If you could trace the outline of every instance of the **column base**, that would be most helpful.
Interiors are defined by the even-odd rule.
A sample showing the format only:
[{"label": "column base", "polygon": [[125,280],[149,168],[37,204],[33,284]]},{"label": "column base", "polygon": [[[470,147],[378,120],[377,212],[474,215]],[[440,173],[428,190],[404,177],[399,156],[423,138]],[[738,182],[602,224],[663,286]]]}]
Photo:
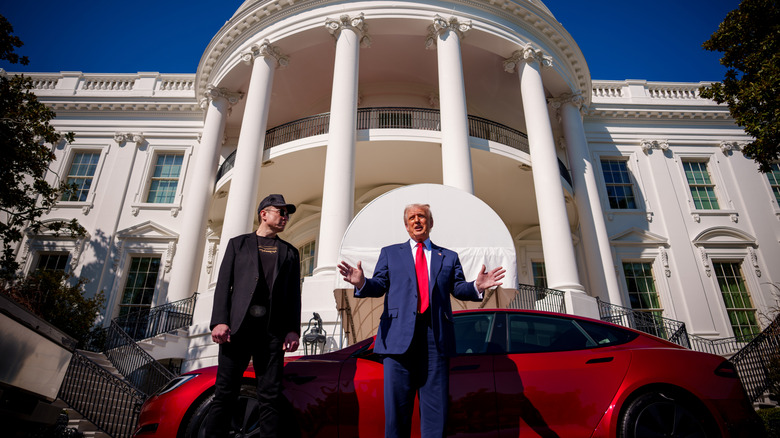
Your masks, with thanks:
[{"label": "column base", "polygon": [[581,291],[573,290],[565,290],[565,298],[566,310],[568,314],[587,317],[595,319],[600,319],[598,304],[596,298],[592,297]]}]

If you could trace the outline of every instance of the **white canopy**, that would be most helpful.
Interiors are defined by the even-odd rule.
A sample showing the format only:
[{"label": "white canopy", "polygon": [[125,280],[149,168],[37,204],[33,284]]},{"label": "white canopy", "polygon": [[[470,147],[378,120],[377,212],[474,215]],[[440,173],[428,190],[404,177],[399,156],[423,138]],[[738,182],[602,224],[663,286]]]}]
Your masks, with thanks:
[{"label": "white canopy", "polygon": [[[515,248],[510,234],[500,217],[485,203],[473,195],[451,187],[433,184],[418,184],[393,190],[377,198],[359,212],[350,225],[343,239],[339,258],[353,265],[360,261],[367,277],[372,276],[381,247],[409,240],[403,218],[403,210],[407,205],[415,203],[430,204],[434,222],[431,232],[431,240],[438,245],[457,251],[467,280],[474,280],[483,264],[488,270],[501,266],[507,270],[502,286],[495,291],[489,291],[482,303],[466,302],[452,299],[453,310],[483,307],[504,307],[515,296],[517,281]],[[382,298],[354,299],[352,286],[337,275],[334,293],[349,341],[353,342],[375,335],[384,302]]]}]

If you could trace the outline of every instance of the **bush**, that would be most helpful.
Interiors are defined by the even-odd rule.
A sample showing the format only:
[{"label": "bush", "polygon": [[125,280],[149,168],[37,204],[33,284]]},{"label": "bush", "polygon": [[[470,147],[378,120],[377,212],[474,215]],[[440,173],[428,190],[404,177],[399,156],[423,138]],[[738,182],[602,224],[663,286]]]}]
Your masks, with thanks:
[{"label": "bush", "polygon": [[80,278],[76,283],[72,284],[70,275],[60,271],[35,271],[16,283],[8,284],[3,288],[2,292],[37,316],[53,325],[82,343],[89,337],[97,316],[105,304],[105,297],[102,291],[91,298],[84,297],[84,286],[88,280]]},{"label": "bush", "polygon": [[762,419],[764,423],[767,433],[767,438],[780,438],[780,408],[773,408],[769,409],[761,409],[757,411],[759,415]]}]

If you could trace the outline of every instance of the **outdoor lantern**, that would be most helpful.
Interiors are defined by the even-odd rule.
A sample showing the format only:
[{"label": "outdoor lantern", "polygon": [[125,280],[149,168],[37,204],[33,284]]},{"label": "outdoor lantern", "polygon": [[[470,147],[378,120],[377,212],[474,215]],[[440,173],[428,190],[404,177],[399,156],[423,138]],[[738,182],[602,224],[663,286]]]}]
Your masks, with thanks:
[{"label": "outdoor lantern", "polygon": [[326,340],[326,336],[322,326],[322,319],[318,313],[314,312],[313,317],[309,320],[307,328],[302,337],[303,338],[304,354],[320,354],[324,352]]}]

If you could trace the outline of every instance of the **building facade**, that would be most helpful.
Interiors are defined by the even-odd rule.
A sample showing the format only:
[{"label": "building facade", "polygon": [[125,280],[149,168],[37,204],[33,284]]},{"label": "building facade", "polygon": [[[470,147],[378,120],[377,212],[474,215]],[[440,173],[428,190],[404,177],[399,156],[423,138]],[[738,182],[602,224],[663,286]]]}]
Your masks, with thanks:
[{"label": "building facade", "polygon": [[[598,317],[597,300],[685,322],[688,332],[711,339],[756,333],[777,307],[780,274],[780,167],[765,175],[740,150],[750,139],[731,119],[727,108],[698,96],[700,84],[592,80],[585,58],[570,35],[541,1],[494,2],[478,0],[418,1],[318,1],[276,2],[247,0],[211,40],[194,75],[69,73],[33,73],[36,95],[56,112],[55,129],[76,134],[74,143],[52,145],[57,156],[49,180],[76,183],[81,190],[56,204],[45,220],[77,218],[89,233],[79,240],[42,233],[27,236],[17,250],[25,271],[54,266],[89,279],[88,292],[105,291],[108,301],[102,323],[136,309],[178,301],[199,293],[193,323],[180,348],[158,353],[158,358],[184,359],[184,370],[214,363],[217,351],[209,336],[208,324],[223,242],[256,227],[256,204],[269,193],[281,193],[298,208],[282,237],[301,249],[304,322],[316,311],[323,319],[330,349],[344,344],[345,287],[334,269],[340,259],[363,259],[369,271],[379,243],[404,237],[399,204],[430,201],[436,218],[433,240],[458,250],[471,278],[482,263],[509,268],[504,294],[511,297],[520,282],[564,291],[567,312]],[[352,320],[351,333],[374,331],[375,305]]]}]

